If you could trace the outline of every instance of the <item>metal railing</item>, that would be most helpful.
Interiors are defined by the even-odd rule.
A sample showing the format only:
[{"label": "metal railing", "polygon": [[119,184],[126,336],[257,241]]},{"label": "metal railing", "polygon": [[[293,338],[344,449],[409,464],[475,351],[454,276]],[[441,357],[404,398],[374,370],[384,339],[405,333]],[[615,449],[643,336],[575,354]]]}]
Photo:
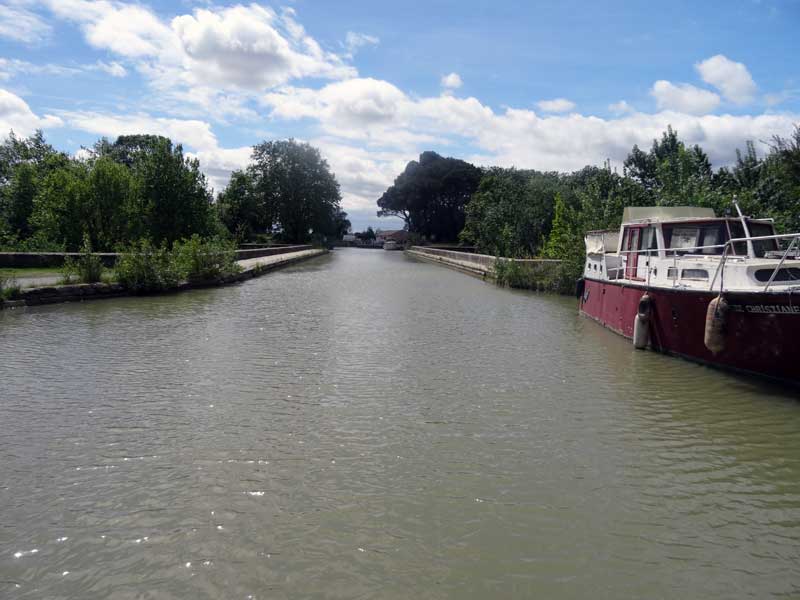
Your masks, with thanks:
[{"label": "metal railing", "polygon": [[[724,269],[734,244],[746,243],[750,249],[753,242],[773,240],[791,240],[772,273],[763,290],[765,292],[769,290],[791,252],[796,247],[800,252],[800,232],[790,234],[778,234],[766,236],[749,236],[731,239],[722,244],[663,249],[665,257],[673,256],[673,268],[677,269],[677,260],[679,256],[694,256],[690,252],[699,250],[722,249],[722,253],[718,255],[701,254],[700,256],[707,257],[720,256],[720,261],[710,282],[709,290],[713,290],[718,276],[720,280],[720,292],[724,291]],[[646,281],[650,285],[650,275],[652,268],[649,263],[653,254],[662,252],[653,248],[644,250],[620,250],[618,254],[621,258],[629,258],[631,254],[646,255],[648,259]],[[645,280],[627,276],[629,269],[638,269],[638,263],[635,268],[625,264],[611,269],[607,269],[607,253],[603,253],[603,267],[608,276],[612,271],[618,275],[621,270],[624,274],[623,279],[630,279]],[[733,255],[739,258],[755,258],[749,254],[746,256]]]}]

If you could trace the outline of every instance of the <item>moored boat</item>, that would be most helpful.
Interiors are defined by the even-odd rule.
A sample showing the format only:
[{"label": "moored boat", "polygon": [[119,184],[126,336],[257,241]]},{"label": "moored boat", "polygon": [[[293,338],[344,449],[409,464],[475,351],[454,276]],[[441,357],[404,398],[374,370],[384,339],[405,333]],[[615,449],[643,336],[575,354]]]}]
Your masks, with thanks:
[{"label": "moored boat", "polygon": [[392,240],[386,240],[383,245],[383,249],[388,251],[399,250],[403,250],[403,246],[396,241]]},{"label": "moored boat", "polygon": [[693,207],[626,207],[620,230],[589,232],[586,237],[587,254],[583,279],[579,282],[580,312],[632,340],[637,348],[646,347],[715,366],[761,375],[800,385],[800,233],[776,235],[772,220],[742,217],[716,217],[712,209]]}]

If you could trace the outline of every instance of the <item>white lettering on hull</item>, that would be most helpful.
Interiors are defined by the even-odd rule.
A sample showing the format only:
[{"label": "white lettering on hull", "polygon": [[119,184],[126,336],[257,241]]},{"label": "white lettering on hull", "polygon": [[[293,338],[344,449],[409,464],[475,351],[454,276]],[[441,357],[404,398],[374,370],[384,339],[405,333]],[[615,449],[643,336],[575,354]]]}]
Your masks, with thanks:
[{"label": "white lettering on hull", "polygon": [[741,305],[731,304],[730,309],[734,311],[755,314],[777,314],[800,315],[800,305],[795,306],[787,305]]}]

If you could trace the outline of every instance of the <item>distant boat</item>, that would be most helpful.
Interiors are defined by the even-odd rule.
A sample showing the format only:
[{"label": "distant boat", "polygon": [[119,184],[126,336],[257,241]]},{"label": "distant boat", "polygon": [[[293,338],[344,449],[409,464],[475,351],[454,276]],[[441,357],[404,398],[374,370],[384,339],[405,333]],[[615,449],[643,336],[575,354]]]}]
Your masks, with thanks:
[{"label": "distant boat", "polygon": [[626,207],[620,230],[589,232],[586,236],[586,263],[583,277],[578,284],[580,312],[633,341],[637,349],[646,347],[710,365],[776,378],[798,384],[800,379],[800,233],[776,236],[772,220],[740,216],[717,218],[712,209],[693,207]]},{"label": "distant boat", "polygon": [[399,243],[393,240],[389,240],[384,242],[383,249],[388,251],[399,250],[403,250],[403,246]]}]

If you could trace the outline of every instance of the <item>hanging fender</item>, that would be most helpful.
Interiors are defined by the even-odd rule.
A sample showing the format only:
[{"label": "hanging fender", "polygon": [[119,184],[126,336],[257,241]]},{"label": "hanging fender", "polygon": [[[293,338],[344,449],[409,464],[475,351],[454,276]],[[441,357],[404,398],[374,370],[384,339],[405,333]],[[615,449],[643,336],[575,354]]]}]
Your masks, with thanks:
[{"label": "hanging fender", "polygon": [[581,299],[583,296],[585,288],[585,282],[584,278],[577,279],[575,291],[576,298]]},{"label": "hanging fender", "polygon": [[704,344],[715,356],[725,349],[727,328],[727,317],[729,310],[729,304],[722,295],[710,301],[707,310],[704,335]]},{"label": "hanging fender", "polygon": [[635,349],[646,349],[649,343],[649,329],[652,306],[652,298],[646,293],[640,298],[636,316],[634,320],[633,337],[633,341]]}]

